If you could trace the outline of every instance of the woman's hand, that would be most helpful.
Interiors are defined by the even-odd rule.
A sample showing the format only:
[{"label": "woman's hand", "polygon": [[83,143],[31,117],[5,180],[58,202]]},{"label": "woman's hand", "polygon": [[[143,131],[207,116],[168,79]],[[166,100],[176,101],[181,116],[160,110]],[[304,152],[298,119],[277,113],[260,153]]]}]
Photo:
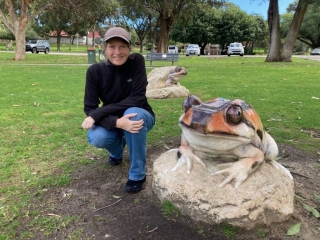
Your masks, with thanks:
[{"label": "woman's hand", "polygon": [[83,129],[87,130],[92,128],[95,121],[91,116],[87,116],[89,117],[85,118],[81,126],[83,127]]},{"label": "woman's hand", "polygon": [[132,114],[128,114],[118,119],[117,118],[116,127],[119,128],[120,128],[129,132],[134,133],[139,133],[139,130],[143,128],[144,121],[142,119],[138,121],[133,121],[129,119],[132,117],[134,117],[138,114],[134,113],[130,113]]}]

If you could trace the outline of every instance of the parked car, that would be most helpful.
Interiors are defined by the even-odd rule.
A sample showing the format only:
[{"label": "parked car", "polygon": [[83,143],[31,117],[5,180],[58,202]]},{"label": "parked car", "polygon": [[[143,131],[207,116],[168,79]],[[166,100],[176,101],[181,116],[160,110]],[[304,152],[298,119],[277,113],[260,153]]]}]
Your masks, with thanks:
[{"label": "parked car", "polygon": [[244,46],[240,43],[234,42],[236,43],[231,43],[228,47],[227,54],[230,58],[230,55],[238,55],[243,56],[244,54]]},{"label": "parked car", "polygon": [[48,54],[50,50],[50,45],[48,41],[46,40],[28,40],[25,48],[27,53],[29,50],[30,52],[34,53],[45,52],[43,53]]},{"label": "parked car", "polygon": [[200,56],[200,48],[198,44],[189,44],[186,50],[186,56],[192,55],[196,55]]},{"label": "parked car", "polygon": [[178,53],[178,47],[174,45],[169,45],[168,48],[168,53]]},{"label": "parked car", "polygon": [[309,54],[312,55],[320,55],[320,48],[317,48],[313,49],[313,51]]}]

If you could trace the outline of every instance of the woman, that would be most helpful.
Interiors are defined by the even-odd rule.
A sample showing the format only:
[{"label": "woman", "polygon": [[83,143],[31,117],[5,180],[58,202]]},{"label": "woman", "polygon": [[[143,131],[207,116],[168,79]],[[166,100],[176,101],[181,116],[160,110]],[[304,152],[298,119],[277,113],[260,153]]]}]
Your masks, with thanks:
[{"label": "woman", "polygon": [[[88,140],[90,144],[98,148],[105,148],[110,154],[108,162],[112,165],[121,165],[125,144],[127,144],[131,163],[128,175],[130,175],[124,189],[128,192],[137,192],[141,191],[143,182],[146,180],[145,172],[146,158],[146,146],[147,132],[151,130],[155,122],[155,117],[151,107],[148,103],[145,95],[148,82],[145,67],[145,61],[143,56],[136,53],[130,55],[131,45],[131,41],[129,33],[125,29],[118,27],[110,28],[105,34],[104,39],[104,54],[107,61],[94,64],[89,67],[86,76],[86,81],[84,101],[84,111],[87,116],[82,123],[82,127],[88,130]],[[98,107],[101,101],[103,106]]]}]

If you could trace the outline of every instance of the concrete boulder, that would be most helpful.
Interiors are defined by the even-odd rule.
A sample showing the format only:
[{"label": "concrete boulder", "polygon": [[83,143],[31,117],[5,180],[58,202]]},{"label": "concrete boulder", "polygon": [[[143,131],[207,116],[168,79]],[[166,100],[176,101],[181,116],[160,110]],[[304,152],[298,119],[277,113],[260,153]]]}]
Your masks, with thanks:
[{"label": "concrete boulder", "polygon": [[294,185],[293,180],[289,178],[281,171],[274,168],[267,163],[262,163],[256,171],[252,173],[246,181],[237,189],[234,186],[234,182],[229,183],[223,189],[218,186],[226,176],[222,175],[212,176],[212,173],[218,170],[214,161],[205,159],[206,168],[199,165],[195,164],[189,176],[186,172],[186,167],[181,167],[174,172],[171,172],[177,161],[176,151],[168,151],[155,160],[153,168],[154,173],[152,186],[154,193],[158,196],[161,201],[168,200],[183,214],[189,216],[193,219],[211,224],[218,224],[222,222],[228,223],[246,229],[251,229],[258,225],[264,224],[268,225],[272,223],[285,221],[290,217],[294,210]]},{"label": "concrete boulder", "polygon": [[185,75],[183,75],[175,76],[173,80],[174,84],[168,84],[170,77],[169,76],[176,67],[177,66],[171,66],[167,67],[162,67],[153,69],[147,76],[148,82],[147,90],[146,95],[147,98],[160,99],[168,98],[187,97],[189,94],[189,90],[183,86],[182,87],[178,81]]}]

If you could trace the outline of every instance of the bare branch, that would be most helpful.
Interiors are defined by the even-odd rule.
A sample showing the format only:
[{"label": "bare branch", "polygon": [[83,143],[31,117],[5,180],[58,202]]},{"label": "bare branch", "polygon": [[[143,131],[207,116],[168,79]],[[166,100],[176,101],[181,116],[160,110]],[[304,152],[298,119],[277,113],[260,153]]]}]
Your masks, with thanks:
[{"label": "bare branch", "polygon": [[111,204],[98,209],[94,210],[94,212],[99,211],[103,209],[107,208],[114,205],[118,203],[122,200],[122,198],[120,199],[116,202]]},{"label": "bare branch", "polygon": [[8,9],[12,24],[16,21],[16,16],[15,12],[14,7],[11,0],[6,0],[5,3],[7,5]]},{"label": "bare branch", "polygon": [[0,10],[0,18],[1,20],[10,31],[14,34],[14,29],[13,24],[10,24],[10,23],[7,19],[5,15],[1,9]]},{"label": "bare branch", "polygon": [[34,13],[28,16],[28,20],[32,20],[33,19],[47,8],[53,5],[53,3],[57,0],[52,0],[52,1],[42,6]]},{"label": "bare branch", "polygon": [[78,8],[82,6],[87,4],[89,2],[87,1],[82,1],[81,4],[75,5],[72,0],[68,0],[68,1],[70,4],[71,5],[76,8]]}]

